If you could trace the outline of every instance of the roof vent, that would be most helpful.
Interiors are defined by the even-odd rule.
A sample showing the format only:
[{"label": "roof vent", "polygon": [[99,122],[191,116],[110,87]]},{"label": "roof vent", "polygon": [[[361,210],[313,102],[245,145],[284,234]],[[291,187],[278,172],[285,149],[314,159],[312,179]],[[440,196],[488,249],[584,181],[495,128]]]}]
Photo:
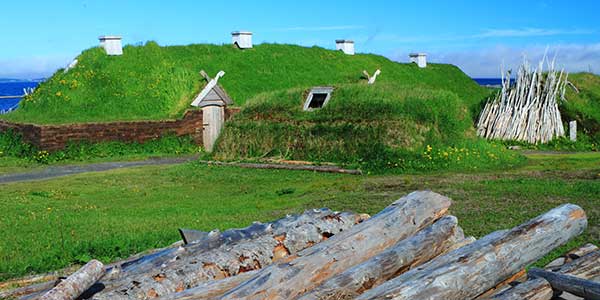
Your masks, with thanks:
[{"label": "roof vent", "polygon": [[122,40],[121,36],[111,35],[107,35],[105,36],[101,36],[99,37],[100,45],[103,49],[104,48],[107,55],[123,55],[121,39]]},{"label": "roof vent", "polygon": [[236,32],[232,32],[232,43],[241,49],[246,49],[251,48],[253,47],[252,40],[252,32],[244,31],[234,31]]},{"label": "roof vent", "polygon": [[426,53],[412,53],[410,55],[409,53],[410,62],[412,63],[416,63],[420,68],[424,68],[427,66],[426,55],[427,57]]},{"label": "roof vent", "polygon": [[354,55],[355,54],[354,45],[354,41],[350,40],[338,39],[340,40],[336,40],[336,50],[341,50],[346,54],[350,55]]}]

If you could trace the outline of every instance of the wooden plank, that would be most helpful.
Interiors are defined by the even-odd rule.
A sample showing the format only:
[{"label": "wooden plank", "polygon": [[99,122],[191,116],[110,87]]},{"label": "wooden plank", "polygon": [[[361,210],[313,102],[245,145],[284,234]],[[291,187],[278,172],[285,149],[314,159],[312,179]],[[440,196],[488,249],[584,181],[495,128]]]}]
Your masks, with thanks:
[{"label": "wooden plank", "polygon": [[211,165],[235,166],[240,168],[263,169],[273,169],[296,170],[311,171],[329,173],[337,173],[355,175],[361,175],[363,171],[354,169],[346,169],[335,166],[327,165],[318,165],[320,166],[313,165],[291,164],[258,163],[227,162],[215,161],[197,161],[203,163]]}]

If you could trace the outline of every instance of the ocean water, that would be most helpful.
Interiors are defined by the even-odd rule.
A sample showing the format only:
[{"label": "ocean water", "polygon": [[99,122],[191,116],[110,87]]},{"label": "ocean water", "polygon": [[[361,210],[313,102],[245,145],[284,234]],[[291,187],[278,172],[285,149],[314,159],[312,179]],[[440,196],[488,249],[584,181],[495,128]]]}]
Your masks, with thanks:
[{"label": "ocean water", "polygon": [[[502,79],[500,78],[474,78],[472,79],[480,85],[483,86],[485,86],[500,87],[502,83]],[[514,79],[511,78],[511,85],[514,80]]]},{"label": "ocean water", "polygon": [[[0,81],[0,96],[15,96],[19,95],[19,96],[24,94],[23,89],[28,88],[35,88],[40,82],[26,81]],[[10,109],[14,107],[18,104],[21,99],[19,98],[13,98],[9,99],[0,99],[0,112]]]}]

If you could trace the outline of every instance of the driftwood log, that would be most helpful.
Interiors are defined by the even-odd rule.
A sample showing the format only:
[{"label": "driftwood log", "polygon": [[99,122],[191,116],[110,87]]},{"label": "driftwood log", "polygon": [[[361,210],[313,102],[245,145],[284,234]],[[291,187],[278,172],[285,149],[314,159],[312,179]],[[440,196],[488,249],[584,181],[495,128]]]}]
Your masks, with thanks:
[{"label": "driftwood log", "polygon": [[251,278],[258,272],[258,270],[254,270],[223,279],[204,282],[197,286],[183,291],[165,296],[158,299],[159,300],[207,300],[214,299],[230,290]]},{"label": "driftwood log", "polygon": [[[544,268],[548,270],[558,270],[566,264],[591,252],[598,250],[598,247],[590,243],[578,247],[571,250],[547,264]],[[497,286],[478,296],[476,299],[487,299],[492,298],[526,281],[527,279],[527,274],[526,270],[522,270]],[[522,293],[526,291],[521,289],[515,296],[519,295],[518,293]],[[513,299],[522,299],[523,296],[519,296]],[[544,299],[542,298],[533,298],[536,299]]]},{"label": "driftwood log", "polygon": [[104,265],[100,262],[96,260],[92,260],[85,265],[73,274],[68,277],[42,296],[39,300],[74,300],[96,282],[105,273]]},{"label": "driftwood log", "polygon": [[349,299],[402,273],[417,265],[421,264],[457,246],[473,240],[465,238],[455,216],[446,216],[409,238],[402,240],[381,253],[360,264],[353,267],[338,275],[331,278],[310,292],[299,298],[303,300],[314,299]]},{"label": "driftwood log", "polygon": [[488,290],[538,259],[582,232],[587,227],[587,219],[584,211],[578,206],[570,204],[565,204],[508,231],[493,233],[473,243],[434,259],[428,263],[414,269],[362,294],[358,299],[471,299]]},{"label": "driftwood log", "polygon": [[525,299],[534,300],[548,300],[552,299],[553,295],[553,291],[551,286],[546,280],[542,279],[531,279],[533,280],[528,280],[509,289],[504,291],[503,292],[488,299],[519,300]]},{"label": "driftwood log", "polygon": [[546,280],[551,286],[554,291],[567,292],[585,299],[592,300],[600,300],[600,283],[569,275],[562,274],[557,272],[552,272],[537,268],[533,268],[529,270],[528,275],[533,278],[541,278]]},{"label": "driftwood log", "polygon": [[[145,263],[135,268],[123,268],[133,273],[129,275],[124,273],[115,283],[107,282],[110,287],[94,295],[93,299],[146,299],[159,297],[194,287],[205,281],[224,278],[261,268],[311,246],[340,232],[349,229],[357,223],[363,221],[362,216],[350,213],[338,213],[327,210],[308,211],[301,215],[284,218],[272,223],[264,224],[257,223],[245,229],[229,231],[222,234],[213,234],[219,238],[209,238],[197,241],[180,249],[175,256],[168,259],[154,259],[151,264]],[[217,245],[212,248],[211,243]]]},{"label": "driftwood log", "polygon": [[[519,299],[530,300],[550,300],[553,295],[553,290],[549,282],[542,278],[537,278],[533,279],[530,279],[498,294],[493,296],[491,299],[498,300],[515,300]],[[596,250],[572,261],[564,265],[555,271],[560,274],[564,274],[584,279],[600,279],[600,251]]]},{"label": "driftwood log", "polygon": [[363,262],[403,239],[412,235],[441,217],[446,213],[450,205],[450,199],[436,193],[425,191],[412,193],[398,200],[370,219],[330,239],[303,251],[292,257],[285,262],[273,265],[261,270],[252,278],[225,294],[219,299],[292,299],[301,295],[317,286],[329,278],[344,271],[350,267]]}]

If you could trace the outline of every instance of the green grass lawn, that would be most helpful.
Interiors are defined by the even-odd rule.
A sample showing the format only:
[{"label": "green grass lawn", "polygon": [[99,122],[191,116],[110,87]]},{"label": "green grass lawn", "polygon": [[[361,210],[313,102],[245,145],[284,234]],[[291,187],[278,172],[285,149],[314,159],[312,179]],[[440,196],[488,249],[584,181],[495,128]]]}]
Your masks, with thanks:
[{"label": "green grass lawn", "polygon": [[509,171],[468,173],[438,173],[426,175],[394,175],[358,176],[292,171],[242,169],[231,167],[212,167],[190,163],[176,166],[144,167],[78,175],[46,181],[1,185],[0,206],[0,280],[32,273],[49,271],[86,261],[93,257],[106,262],[151,248],[164,246],[178,240],[177,228],[182,227],[205,230],[247,226],[253,221],[270,221],[292,212],[300,212],[305,208],[328,207],[338,210],[350,210],[373,214],[408,192],[420,189],[431,189],[451,197],[454,202],[450,212],[459,217],[459,222],[468,234],[480,237],[495,230],[512,227],[563,203],[570,202],[582,206],[588,214],[589,226],[584,234],[544,259],[544,262],[567,249],[586,242],[600,243],[600,153],[558,156],[543,154],[533,155],[525,167]]}]

